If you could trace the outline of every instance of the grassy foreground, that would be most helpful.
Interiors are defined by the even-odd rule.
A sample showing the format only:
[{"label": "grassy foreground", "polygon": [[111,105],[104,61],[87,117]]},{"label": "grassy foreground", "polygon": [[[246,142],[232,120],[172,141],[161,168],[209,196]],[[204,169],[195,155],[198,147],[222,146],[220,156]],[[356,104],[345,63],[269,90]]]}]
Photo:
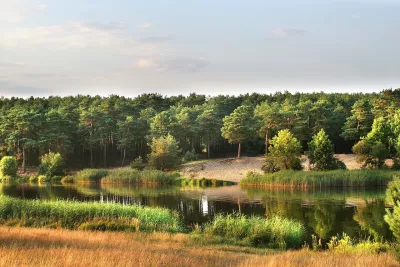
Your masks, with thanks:
[{"label": "grassy foreground", "polygon": [[400,171],[386,170],[336,170],[334,171],[280,171],[275,173],[263,174],[258,174],[251,172],[248,173],[246,177],[240,181],[240,185],[245,186],[268,187],[309,188],[338,187],[350,187],[381,186],[386,186],[396,176],[400,175]]},{"label": "grassy foreground", "polygon": [[169,235],[157,233],[153,234],[77,231],[44,229],[0,227],[0,266],[135,266],[268,266],[352,266],[399,266],[393,257],[388,253],[373,254],[369,253],[341,253],[332,251],[316,252],[304,249],[297,251],[277,251],[221,245],[200,245],[192,240],[188,235],[182,234]]},{"label": "grassy foreground", "polygon": [[160,208],[154,208],[131,205],[127,205],[91,202],[61,201],[25,200],[13,198],[5,196],[0,196],[0,223],[8,225],[55,228],[60,228],[90,230],[134,231],[182,232],[181,224],[177,215],[166,209]]}]

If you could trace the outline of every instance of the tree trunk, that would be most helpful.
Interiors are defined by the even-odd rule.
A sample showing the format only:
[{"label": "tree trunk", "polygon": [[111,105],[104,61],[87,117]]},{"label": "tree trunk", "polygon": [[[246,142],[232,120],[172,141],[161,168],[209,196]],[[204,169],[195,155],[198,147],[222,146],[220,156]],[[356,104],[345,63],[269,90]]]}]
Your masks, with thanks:
[{"label": "tree trunk", "polygon": [[210,157],[210,140],[207,144],[207,155],[209,159]]},{"label": "tree trunk", "polygon": [[238,148],[238,153],[237,158],[240,158],[241,154],[241,143],[239,143]]},{"label": "tree trunk", "polygon": [[103,150],[103,158],[104,166],[106,169],[107,165],[107,145],[105,142]]},{"label": "tree trunk", "polygon": [[26,157],[25,150],[25,146],[23,146],[22,157],[23,157],[22,162],[22,172],[25,173],[26,171]]},{"label": "tree trunk", "polygon": [[93,167],[93,150],[91,147],[90,152],[90,165],[92,169]]},{"label": "tree trunk", "polygon": [[120,165],[124,166],[125,159],[126,155],[126,149],[125,147],[123,151],[123,155],[122,164]]},{"label": "tree trunk", "polygon": [[265,140],[265,155],[268,155],[268,151],[269,139],[269,128],[268,128],[266,133]]}]

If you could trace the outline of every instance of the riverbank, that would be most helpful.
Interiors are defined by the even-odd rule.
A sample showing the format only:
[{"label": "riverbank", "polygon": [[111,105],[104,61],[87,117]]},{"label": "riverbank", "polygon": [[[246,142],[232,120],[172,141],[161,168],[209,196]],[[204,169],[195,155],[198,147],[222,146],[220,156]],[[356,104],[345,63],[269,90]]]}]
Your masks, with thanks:
[{"label": "riverbank", "polygon": [[400,266],[389,253],[382,253],[378,254],[366,253],[314,252],[307,249],[296,251],[279,251],[222,245],[201,245],[195,242],[187,234],[177,234],[173,235],[157,233],[148,234],[138,233],[120,233],[60,230],[0,227],[0,266],[324,266]]}]

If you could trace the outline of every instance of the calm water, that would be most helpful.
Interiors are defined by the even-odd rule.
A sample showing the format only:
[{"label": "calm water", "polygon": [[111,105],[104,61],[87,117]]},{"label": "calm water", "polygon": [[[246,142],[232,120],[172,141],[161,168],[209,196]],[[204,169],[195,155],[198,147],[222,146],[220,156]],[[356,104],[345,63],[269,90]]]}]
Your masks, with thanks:
[{"label": "calm water", "polygon": [[353,237],[383,237],[388,240],[392,238],[391,233],[383,219],[385,212],[385,188],[379,188],[371,190],[361,189],[354,190],[344,189],[317,190],[307,191],[295,191],[242,189],[238,186],[232,186],[215,188],[149,187],[106,185],[58,185],[46,186],[26,184],[22,185],[0,185],[0,193],[9,196],[30,199],[65,199],[83,201],[117,202],[127,204],[137,204],[154,207],[158,206],[177,211],[181,214],[186,225],[191,226],[209,221],[215,214],[240,212],[249,215],[253,214],[264,216],[276,214],[301,221],[306,226],[308,235],[314,234],[325,240],[332,236],[345,232]]}]

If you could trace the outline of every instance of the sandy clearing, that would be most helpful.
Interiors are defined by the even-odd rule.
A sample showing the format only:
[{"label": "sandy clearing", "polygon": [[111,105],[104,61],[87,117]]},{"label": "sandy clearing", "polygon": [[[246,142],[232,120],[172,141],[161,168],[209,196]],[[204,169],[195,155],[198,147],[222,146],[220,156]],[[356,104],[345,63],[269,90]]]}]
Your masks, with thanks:
[{"label": "sandy clearing", "polygon": [[[197,178],[203,178],[225,180],[235,182],[239,182],[244,177],[249,170],[258,173],[263,173],[261,169],[264,160],[264,156],[259,156],[257,157],[243,157],[239,159],[235,158],[218,159],[196,162],[184,165],[180,170],[182,175],[186,177]],[[336,157],[344,162],[349,170],[360,169],[362,164],[357,163],[355,154],[336,154],[335,157]],[[308,158],[303,155],[301,160],[305,170],[309,170]],[[390,165],[390,161],[386,162]]]}]

